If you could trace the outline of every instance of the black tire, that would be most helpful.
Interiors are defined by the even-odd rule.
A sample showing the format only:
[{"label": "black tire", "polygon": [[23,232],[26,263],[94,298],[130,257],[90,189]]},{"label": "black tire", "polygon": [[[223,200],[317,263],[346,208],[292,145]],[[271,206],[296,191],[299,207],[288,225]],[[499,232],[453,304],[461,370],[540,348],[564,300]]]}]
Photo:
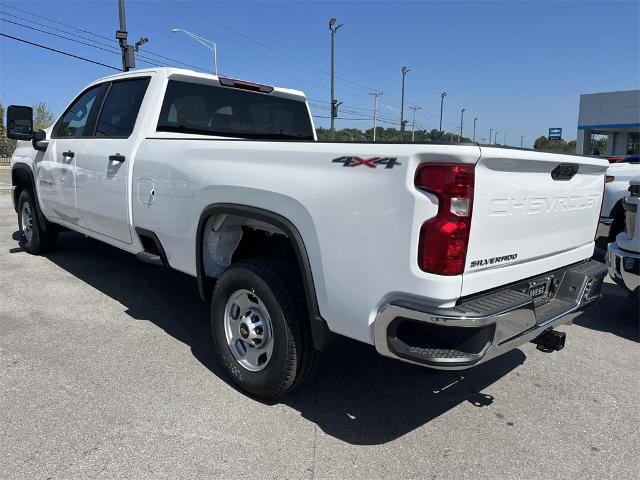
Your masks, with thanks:
[{"label": "black tire", "polygon": [[[25,188],[20,194],[18,201],[18,223],[21,234],[19,243],[22,248],[29,253],[34,255],[47,253],[55,249],[57,245],[58,231],[54,224],[48,223],[44,229],[38,214],[37,206],[32,192]],[[23,225],[23,212],[26,208],[30,214],[31,221],[30,230],[28,225]],[[27,232],[25,230],[26,226]]]},{"label": "black tire", "polygon": [[615,243],[617,235],[623,231],[625,227],[625,211],[621,200],[616,203],[611,214],[613,219],[610,227],[608,243]]},{"label": "black tire", "polygon": [[[218,279],[212,296],[211,313],[211,323],[215,350],[218,358],[235,384],[250,394],[263,399],[274,399],[300,386],[310,377],[317,363],[318,353],[313,346],[307,311],[299,278],[296,269],[285,262],[267,258],[259,258],[237,262],[227,269]],[[224,323],[226,305],[231,295],[240,290],[248,290],[257,296],[263,302],[271,319],[273,346],[272,355],[265,367],[257,372],[249,370],[236,360],[227,341]]]}]

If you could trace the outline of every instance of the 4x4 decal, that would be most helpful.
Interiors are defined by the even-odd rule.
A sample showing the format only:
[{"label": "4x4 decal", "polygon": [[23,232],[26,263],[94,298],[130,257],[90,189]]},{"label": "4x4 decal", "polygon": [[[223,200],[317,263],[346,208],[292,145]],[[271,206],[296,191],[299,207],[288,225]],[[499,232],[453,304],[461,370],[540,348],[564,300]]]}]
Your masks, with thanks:
[{"label": "4x4 decal", "polygon": [[386,169],[391,169],[397,165],[402,165],[398,162],[396,157],[382,157],[362,158],[358,156],[344,156],[332,160],[332,163],[342,163],[344,167],[351,167],[364,166],[375,169],[379,165],[384,165]]}]

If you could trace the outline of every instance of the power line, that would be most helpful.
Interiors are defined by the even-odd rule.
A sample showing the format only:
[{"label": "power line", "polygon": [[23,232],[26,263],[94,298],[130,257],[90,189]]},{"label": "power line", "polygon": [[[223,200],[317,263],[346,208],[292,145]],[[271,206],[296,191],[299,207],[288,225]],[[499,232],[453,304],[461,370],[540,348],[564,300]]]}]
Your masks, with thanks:
[{"label": "power line", "polygon": [[[179,0],[174,0],[175,3],[196,13],[199,17],[203,17],[213,23],[243,38],[248,41],[256,44],[277,54],[295,61],[300,64],[324,74],[330,77],[330,73],[311,64],[302,61],[265,43],[229,26],[199,10]],[[367,92],[373,90],[372,88],[358,83],[342,77],[336,76],[344,81],[356,86],[367,91]]]},{"label": "power line", "polygon": [[[299,64],[330,77],[330,73],[311,64],[302,61],[288,54],[233,28],[203,12],[179,0],[172,0],[177,4],[192,11],[199,20],[203,18],[221,27],[246,40],[260,46],[277,54],[292,60]],[[352,90],[359,89],[355,95],[361,96],[370,91],[375,89],[369,86],[364,85],[341,76],[336,75],[335,79],[353,85],[349,87],[342,85],[341,88],[348,88]],[[388,95],[391,97],[398,99],[392,95]],[[277,60],[282,62],[280,59]],[[299,69],[299,67],[294,67]],[[307,74],[306,72],[301,72]]]},{"label": "power line", "polygon": [[[103,39],[114,43],[114,39],[98,34],[84,30],[75,26],[54,20],[50,18],[41,16],[3,3],[2,6],[11,8],[32,16],[43,19],[56,24]],[[70,32],[28,19],[6,12],[0,12],[5,15],[35,24],[53,30],[75,36],[94,43],[111,48],[110,44],[93,40],[73,32]],[[178,64],[192,68],[196,70],[207,71],[200,67],[190,64],[153,52],[149,50],[145,50],[145,54],[155,56],[169,61]],[[153,61],[158,61],[144,55],[138,54],[137,57],[141,59],[147,59]],[[148,61],[145,63],[154,64]],[[155,65],[159,67],[164,65]],[[34,28],[26,26],[26,28]]]},{"label": "power line", "polygon": [[[50,32],[34,27],[33,27],[9,20],[4,18],[0,18],[1,21],[19,26],[25,28],[43,33],[52,36],[60,38],[97,49],[111,53],[118,54],[119,56],[119,52],[113,50],[79,40],[69,37]],[[146,60],[141,59],[140,61],[154,66],[162,67],[163,65],[153,62]]]},{"label": "power line", "polygon": [[40,48],[71,57],[91,63],[115,70],[119,72],[121,69],[116,67],[99,62],[83,57],[59,50],[40,44],[16,37],[2,33],[0,33],[0,36],[24,43]]}]

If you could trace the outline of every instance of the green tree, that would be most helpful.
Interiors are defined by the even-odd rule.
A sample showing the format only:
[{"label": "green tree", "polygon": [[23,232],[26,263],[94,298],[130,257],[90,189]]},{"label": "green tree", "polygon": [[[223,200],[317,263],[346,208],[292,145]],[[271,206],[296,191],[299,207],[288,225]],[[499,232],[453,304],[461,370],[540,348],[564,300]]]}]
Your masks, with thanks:
[{"label": "green tree", "polygon": [[34,130],[44,129],[48,127],[52,124],[54,120],[54,116],[52,110],[45,102],[41,102],[33,107],[33,118]]},{"label": "green tree", "polygon": [[0,138],[4,138],[6,137],[5,126],[5,114],[3,105],[0,102]]},{"label": "green tree", "polygon": [[533,146],[535,150],[544,150],[548,149],[549,145],[549,141],[547,137],[545,136],[539,136],[535,141]]}]

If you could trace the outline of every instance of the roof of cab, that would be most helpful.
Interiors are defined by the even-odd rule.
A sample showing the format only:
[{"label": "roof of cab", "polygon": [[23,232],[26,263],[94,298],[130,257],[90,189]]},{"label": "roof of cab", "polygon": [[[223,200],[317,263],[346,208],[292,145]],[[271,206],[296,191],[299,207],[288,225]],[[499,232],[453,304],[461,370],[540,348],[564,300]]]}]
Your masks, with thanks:
[{"label": "roof of cab", "polygon": [[[123,72],[98,79],[94,83],[147,74],[155,74],[164,75],[165,77],[178,76],[190,77],[194,78],[218,81],[219,76],[203,72],[197,72],[192,70],[170,67],[158,67],[156,68],[149,68],[136,70],[132,70],[127,72]],[[274,86],[274,93],[281,93],[287,95],[306,98],[304,92],[299,90]],[[240,79],[234,79],[255,83],[261,83],[248,80]]]}]

